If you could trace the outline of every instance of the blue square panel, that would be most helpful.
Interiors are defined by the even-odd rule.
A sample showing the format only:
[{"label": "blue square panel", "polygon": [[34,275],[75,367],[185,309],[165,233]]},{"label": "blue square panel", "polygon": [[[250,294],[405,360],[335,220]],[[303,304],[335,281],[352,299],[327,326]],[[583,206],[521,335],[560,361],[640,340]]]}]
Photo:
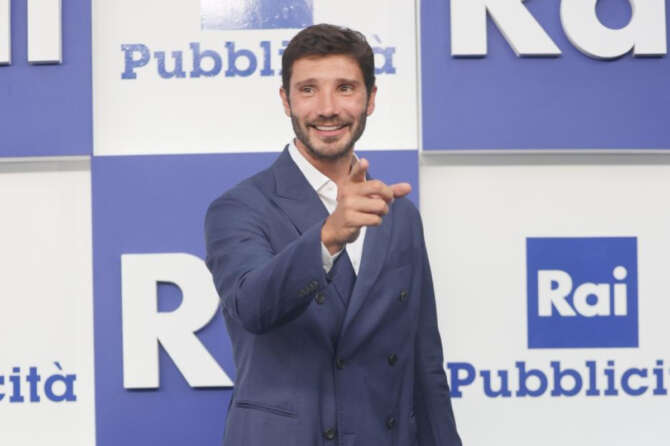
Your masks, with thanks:
[{"label": "blue square panel", "polygon": [[0,157],[56,156],[69,155],[92,155],[92,87],[91,48],[91,2],[86,0],[62,0],[62,64],[29,64],[27,42],[28,28],[27,1],[12,0],[11,5],[11,65],[0,65]]},{"label": "blue square panel", "polygon": [[[278,153],[96,157],[92,161],[92,176],[96,414],[97,446],[140,445],[220,445],[235,376],[235,369],[231,346],[216,296],[212,307],[209,292],[215,288],[205,265],[204,218],[208,206],[218,196],[245,178],[271,165]],[[358,154],[370,159],[370,173],[387,182],[408,181],[415,187],[411,197],[416,203],[418,162],[416,150],[362,152]],[[142,346],[148,339],[136,328],[145,326],[150,336],[165,318],[170,319],[188,305],[197,314],[203,306],[208,306],[206,317],[198,321],[193,332],[186,332],[179,320],[168,335],[175,335],[175,330],[185,339],[191,339],[182,352],[175,351],[169,337],[149,339],[147,358],[156,361],[153,367],[136,368],[137,359],[127,353]],[[211,357],[210,365],[218,372],[202,379],[193,379],[201,371],[193,367],[193,360],[200,361],[204,356]],[[221,385],[220,376],[229,377],[229,385]],[[179,362],[190,355],[190,361]]]},{"label": "blue square panel", "polygon": [[[561,54],[554,57],[518,57],[491,17],[483,9],[476,19],[484,20],[488,45],[487,55],[477,57],[452,57],[452,19],[449,0],[422,0],[421,5],[421,65],[423,149],[427,151],[609,149],[670,149],[670,134],[667,117],[670,100],[670,60],[669,56],[651,57],[636,57],[630,52],[614,59],[596,59],[581,52],[569,39],[562,23],[559,0],[537,0],[498,2],[498,6],[527,24],[537,23],[541,33],[551,39]],[[621,28],[628,24],[633,13],[627,0],[600,0],[596,7],[597,18],[604,27]],[[537,39],[525,38],[526,45],[537,44]],[[519,27],[507,25],[507,31],[519,31]],[[664,14],[667,24],[669,11],[666,7]]]}]

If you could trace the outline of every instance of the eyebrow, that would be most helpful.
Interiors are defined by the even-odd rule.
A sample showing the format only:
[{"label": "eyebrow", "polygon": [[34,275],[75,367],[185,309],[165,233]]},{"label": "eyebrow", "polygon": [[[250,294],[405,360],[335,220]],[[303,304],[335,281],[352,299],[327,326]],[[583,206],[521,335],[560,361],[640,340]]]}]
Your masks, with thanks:
[{"label": "eyebrow", "polygon": [[357,80],[353,79],[340,78],[336,79],[337,84],[338,83],[351,83],[349,84],[359,85],[361,82]]},{"label": "eyebrow", "polygon": [[[314,84],[319,82],[316,78],[307,78],[309,79],[302,80],[295,83],[295,86],[298,87],[305,85]],[[348,83],[356,85],[360,85],[361,83],[360,81],[353,79],[342,78],[338,78],[334,81],[339,84],[342,83]]]},{"label": "eyebrow", "polygon": [[316,79],[314,78],[309,78],[295,83],[296,88],[297,87],[307,84],[311,84],[316,83]]}]

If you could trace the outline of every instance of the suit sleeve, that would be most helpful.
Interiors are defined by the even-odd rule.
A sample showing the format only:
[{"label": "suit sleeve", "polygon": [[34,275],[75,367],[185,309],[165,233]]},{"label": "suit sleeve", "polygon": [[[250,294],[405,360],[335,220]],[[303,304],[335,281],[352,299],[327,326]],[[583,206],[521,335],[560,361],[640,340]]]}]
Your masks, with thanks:
[{"label": "suit sleeve", "polygon": [[305,311],[315,294],[325,286],[326,279],[321,257],[321,228],[325,220],[320,221],[278,252],[274,252],[266,232],[263,217],[259,211],[238,199],[223,196],[211,204],[205,217],[205,233],[207,253],[206,262],[211,273],[225,312],[249,331],[258,334],[265,333],[292,320]]},{"label": "suit sleeve", "polygon": [[461,440],[457,432],[450,396],[450,392],[444,369],[444,360],[441,340],[437,322],[436,307],[432,277],[423,235],[423,228],[419,229],[420,234],[422,275],[419,322],[415,345],[415,370],[414,401],[415,419],[417,424],[418,446],[461,446]]}]

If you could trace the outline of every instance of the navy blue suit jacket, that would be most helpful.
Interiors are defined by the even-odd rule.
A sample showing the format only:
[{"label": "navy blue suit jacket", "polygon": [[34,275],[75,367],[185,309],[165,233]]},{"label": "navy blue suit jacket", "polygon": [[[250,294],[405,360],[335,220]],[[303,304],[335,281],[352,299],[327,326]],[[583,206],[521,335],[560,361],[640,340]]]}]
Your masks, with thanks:
[{"label": "navy blue suit jacket", "polygon": [[347,306],[334,296],[335,291],[322,266],[320,232],[328,212],[285,148],[273,165],[230,189],[210,205],[205,220],[207,263],[220,296],[227,329],[232,342],[236,369],[236,384],[227,417],[224,436],[224,446],[312,445],[460,446],[443,365],[443,354],[437,323],[433,285],[418,211],[407,198],[395,199],[380,226],[367,228],[360,270]]}]

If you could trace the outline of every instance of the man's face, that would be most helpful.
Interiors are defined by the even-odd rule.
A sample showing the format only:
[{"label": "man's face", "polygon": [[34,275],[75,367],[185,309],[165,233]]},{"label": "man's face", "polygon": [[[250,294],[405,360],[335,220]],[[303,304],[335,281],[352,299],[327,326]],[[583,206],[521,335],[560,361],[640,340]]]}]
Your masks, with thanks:
[{"label": "man's face", "polygon": [[376,92],[375,86],[368,96],[361,70],[357,62],[352,57],[344,55],[330,55],[326,56],[311,56],[298,59],[293,63],[288,96],[284,89],[279,89],[286,115],[291,117],[293,126],[298,142],[316,159],[336,159],[348,153],[363,132],[367,116],[373,112]]}]

